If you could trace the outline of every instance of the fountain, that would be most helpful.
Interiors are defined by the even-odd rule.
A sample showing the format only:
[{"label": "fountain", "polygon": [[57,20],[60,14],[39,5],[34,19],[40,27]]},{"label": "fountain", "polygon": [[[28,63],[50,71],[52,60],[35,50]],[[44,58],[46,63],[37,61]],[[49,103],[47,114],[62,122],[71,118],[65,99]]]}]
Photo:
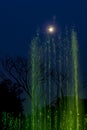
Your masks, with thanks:
[{"label": "fountain", "polygon": [[77,38],[76,33],[73,28],[72,32],[71,30],[71,34],[70,38],[68,38],[68,34],[66,31],[66,36],[62,39],[60,35],[57,39],[55,36],[48,36],[44,42],[43,37],[41,40],[39,35],[38,35],[32,40],[31,45],[31,83],[32,103],[31,126],[31,130],[80,130],[81,128],[79,116],[81,111],[80,112],[79,105],[79,96],[78,89],[79,85],[78,66],[78,55]]}]

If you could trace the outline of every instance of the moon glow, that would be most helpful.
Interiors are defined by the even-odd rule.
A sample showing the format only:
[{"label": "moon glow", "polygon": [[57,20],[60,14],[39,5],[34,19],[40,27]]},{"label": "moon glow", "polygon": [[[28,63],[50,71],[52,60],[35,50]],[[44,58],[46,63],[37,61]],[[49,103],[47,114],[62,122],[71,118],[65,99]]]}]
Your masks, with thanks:
[{"label": "moon glow", "polygon": [[47,27],[47,33],[52,34],[54,34],[56,30],[55,26],[51,25]]}]

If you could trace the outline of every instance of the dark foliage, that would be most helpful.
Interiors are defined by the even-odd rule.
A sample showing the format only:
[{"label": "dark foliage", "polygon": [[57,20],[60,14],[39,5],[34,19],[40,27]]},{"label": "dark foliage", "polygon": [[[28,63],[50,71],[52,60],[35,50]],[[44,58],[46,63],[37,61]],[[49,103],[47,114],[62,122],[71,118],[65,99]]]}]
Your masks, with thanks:
[{"label": "dark foliage", "polygon": [[24,101],[20,98],[20,94],[23,92],[17,88],[16,84],[11,82],[11,80],[3,80],[0,84],[0,112],[14,113],[13,114],[15,115],[13,116],[18,116],[20,112],[21,114],[23,112],[22,101]]}]

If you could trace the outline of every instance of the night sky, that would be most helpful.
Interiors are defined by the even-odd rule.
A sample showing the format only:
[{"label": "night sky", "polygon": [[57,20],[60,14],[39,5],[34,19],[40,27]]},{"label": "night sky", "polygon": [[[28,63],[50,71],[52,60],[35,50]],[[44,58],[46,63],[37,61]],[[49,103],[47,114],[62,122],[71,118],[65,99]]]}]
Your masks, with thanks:
[{"label": "night sky", "polygon": [[14,56],[18,55],[25,56],[28,54],[28,47],[30,42],[32,38],[35,34],[36,30],[39,26],[41,28],[45,27],[46,23],[50,23],[51,22],[54,15],[56,16],[56,22],[61,30],[63,30],[65,26],[71,27],[74,24],[76,27],[78,35],[78,39],[80,56],[80,62],[82,70],[82,75],[87,82],[87,1],[85,0],[0,0],[0,56],[3,57],[6,55]]}]

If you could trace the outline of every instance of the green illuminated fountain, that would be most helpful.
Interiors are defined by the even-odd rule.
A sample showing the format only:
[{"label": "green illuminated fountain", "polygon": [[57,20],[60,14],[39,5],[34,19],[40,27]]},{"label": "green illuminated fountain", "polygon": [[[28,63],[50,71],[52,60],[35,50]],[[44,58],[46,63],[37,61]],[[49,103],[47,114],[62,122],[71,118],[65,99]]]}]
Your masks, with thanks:
[{"label": "green illuminated fountain", "polygon": [[79,116],[81,112],[79,108],[79,96],[78,89],[79,85],[78,68],[78,49],[76,32],[72,29],[70,38],[68,38],[68,33],[66,33],[66,36],[62,39],[60,35],[57,39],[55,36],[50,35],[46,38],[45,42],[43,37],[41,40],[39,35],[38,35],[32,40],[31,45],[31,83],[32,103],[31,126],[31,130],[81,130],[81,128]]}]

